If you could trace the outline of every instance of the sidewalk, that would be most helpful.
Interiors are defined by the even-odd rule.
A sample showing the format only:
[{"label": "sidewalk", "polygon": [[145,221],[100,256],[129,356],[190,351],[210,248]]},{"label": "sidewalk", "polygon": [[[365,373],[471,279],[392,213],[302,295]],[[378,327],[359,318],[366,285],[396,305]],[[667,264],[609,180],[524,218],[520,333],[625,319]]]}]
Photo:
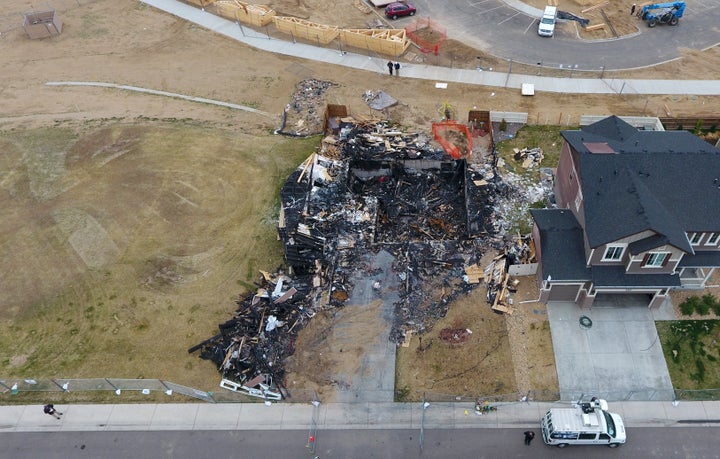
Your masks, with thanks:
[{"label": "sidewalk", "polygon": [[[720,95],[720,82],[716,80],[647,80],[583,78],[557,78],[503,73],[478,70],[459,69],[404,63],[402,70],[402,77],[435,81],[520,89],[522,84],[533,84],[536,91],[563,93],[590,94],[668,95],[672,94],[693,95]],[[196,7],[173,0],[141,0],[147,4],[227,37],[265,51],[362,70],[385,74],[387,57],[371,57],[343,51],[287,41],[266,35],[247,27],[203,11]]]},{"label": "sidewalk", "polygon": [[[481,416],[476,414],[471,403],[431,403],[425,409],[424,417],[421,403],[367,403],[345,404],[333,403],[320,405],[279,403],[268,405],[260,403],[226,404],[129,404],[107,405],[57,405],[58,409],[65,414],[60,421],[43,413],[41,405],[0,406],[0,432],[65,431],[141,431],[164,430],[304,430],[310,428],[315,417],[318,429],[419,429],[421,425],[428,429],[503,428],[537,427],[542,416],[551,407],[567,406],[569,403],[527,403],[497,404],[498,410]],[[620,414],[628,427],[710,426],[720,424],[720,401],[704,402],[680,402],[676,407],[670,402],[633,402],[612,402],[609,409]]]}]

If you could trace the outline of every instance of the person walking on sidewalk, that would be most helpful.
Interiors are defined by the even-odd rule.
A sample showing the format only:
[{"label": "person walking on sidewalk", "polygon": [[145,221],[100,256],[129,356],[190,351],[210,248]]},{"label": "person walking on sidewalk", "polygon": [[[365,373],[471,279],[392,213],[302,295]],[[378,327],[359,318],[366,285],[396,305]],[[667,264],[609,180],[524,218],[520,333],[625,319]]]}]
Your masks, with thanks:
[{"label": "person walking on sidewalk", "polygon": [[533,440],[535,435],[534,431],[525,431],[524,434],[524,441],[525,445],[530,445],[532,440]]},{"label": "person walking on sidewalk", "polygon": [[57,419],[60,419],[60,417],[63,413],[59,412],[55,409],[53,404],[46,404],[43,409],[44,413],[45,413],[54,417]]},{"label": "person walking on sidewalk", "polygon": [[399,76],[400,63],[399,62],[395,62],[394,64],[395,74],[397,76]]},{"label": "person walking on sidewalk", "polygon": [[392,62],[393,61],[388,61],[387,65],[389,72],[389,73],[392,77],[393,73],[393,70],[394,66]]}]

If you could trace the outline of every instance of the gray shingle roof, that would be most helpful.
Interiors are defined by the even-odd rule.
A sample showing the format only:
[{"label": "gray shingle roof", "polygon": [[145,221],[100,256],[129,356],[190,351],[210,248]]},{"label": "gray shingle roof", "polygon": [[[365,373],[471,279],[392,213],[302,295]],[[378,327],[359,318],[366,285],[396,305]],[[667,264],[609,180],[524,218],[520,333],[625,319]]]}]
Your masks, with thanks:
[{"label": "gray shingle roof", "polygon": [[676,274],[628,274],[623,266],[594,266],[592,269],[592,276],[593,282],[596,288],[621,287],[628,287],[639,288],[646,287],[650,288],[655,287],[667,287],[680,286],[680,277]]},{"label": "gray shingle roof", "polygon": [[[578,154],[581,184],[585,206],[586,231],[590,247],[594,248],[644,230],[651,230],[666,237],[669,243],[689,253],[693,252],[685,233],[700,231],[720,231],[720,151],[687,131],[639,131],[619,118],[612,116],[577,131],[562,131],[562,135]],[[614,153],[591,153],[590,150],[599,151],[596,144],[604,144]]]},{"label": "gray shingle roof", "polygon": [[531,209],[530,211],[540,232],[541,257],[543,276],[550,276],[555,279],[583,281],[590,280],[590,271],[586,266],[584,255],[584,242],[582,229],[571,211],[566,209]]}]

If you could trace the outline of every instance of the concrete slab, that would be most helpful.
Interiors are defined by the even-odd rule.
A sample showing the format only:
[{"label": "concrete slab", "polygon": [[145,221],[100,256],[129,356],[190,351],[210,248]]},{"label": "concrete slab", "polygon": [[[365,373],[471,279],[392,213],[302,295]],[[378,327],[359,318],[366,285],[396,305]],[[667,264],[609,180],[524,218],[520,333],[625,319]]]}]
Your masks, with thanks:
[{"label": "concrete slab", "polygon": [[577,354],[590,354],[590,349],[587,334],[584,330],[581,330],[578,321],[561,320],[551,324],[551,334],[553,343],[553,347],[556,355]]},{"label": "concrete slab", "polygon": [[665,407],[666,417],[669,421],[694,421],[707,420],[706,416],[698,411],[695,403],[684,403],[681,400],[678,404],[668,403],[662,405]]},{"label": "concrete slab", "polygon": [[[596,321],[590,329],[584,331],[590,349],[612,354],[619,353],[627,353],[630,349],[628,342],[627,335],[622,336],[625,331],[625,326],[622,322],[614,321]],[[619,333],[623,339],[617,339]]]},{"label": "concrete slab", "polygon": [[309,403],[305,404],[283,404],[284,409],[282,413],[281,424],[281,429],[301,429],[308,428],[312,423],[313,415],[313,411],[317,409],[319,415],[319,407],[317,408]]},{"label": "concrete slab", "polygon": [[624,323],[629,349],[630,352],[649,352],[653,346],[660,346],[660,351],[662,351],[660,341],[659,341],[655,325],[653,321],[634,321]]},{"label": "concrete slab", "polygon": [[204,426],[209,429],[225,429],[229,430],[237,428],[243,407],[247,404],[225,403],[218,404],[202,404],[198,405],[195,420],[196,426]]},{"label": "concrete slab", "polygon": [[398,425],[407,426],[411,425],[413,420],[413,412],[410,404],[402,403],[384,404],[368,404],[368,423],[376,428],[394,428]]},{"label": "concrete slab", "polygon": [[620,414],[626,425],[630,425],[638,427],[652,426],[656,426],[660,423],[664,423],[667,421],[665,403],[629,402],[615,402],[610,405],[610,411]]},{"label": "concrete slab", "polygon": [[353,428],[367,428],[369,420],[369,409],[367,403],[350,404],[344,403],[321,404],[320,416],[319,414],[318,424],[326,429],[337,429],[350,427]]},{"label": "concrete slab", "polygon": [[195,404],[157,404],[151,420],[151,428],[154,430],[181,430],[189,428],[195,425],[195,422],[199,405]]},{"label": "concrete slab", "polygon": [[285,409],[291,405],[280,403],[271,403],[269,406],[263,403],[244,404],[237,424],[248,430],[260,430],[277,428],[282,421]]},{"label": "concrete slab", "polygon": [[63,421],[63,430],[77,430],[81,431],[92,430],[102,430],[108,425],[113,408],[113,405],[72,405],[64,409]]},{"label": "concrete slab", "polygon": [[659,308],[651,310],[654,320],[658,321],[663,320],[678,320],[671,300],[668,297],[664,302]]},{"label": "concrete slab", "polygon": [[[12,405],[3,407],[2,414],[0,418],[0,431],[12,430],[13,426],[17,425],[20,421],[23,415],[24,411],[28,409],[32,409],[32,406],[20,405]],[[48,416],[41,412],[43,407],[38,407],[38,411],[42,413],[44,416]]]},{"label": "concrete slab", "polygon": [[[671,400],[673,396],[671,383],[655,326],[652,311],[643,305],[620,307],[596,307],[584,311],[570,303],[549,303],[548,311],[561,395],[562,400],[572,400],[582,394],[599,396],[610,401],[636,399]],[[592,319],[592,326],[588,328],[579,327],[579,318],[584,315]],[[630,303],[638,298],[629,297]]]},{"label": "concrete slab", "polygon": [[[376,254],[367,254],[364,260],[376,274],[370,276],[364,271],[354,273],[352,281],[353,287],[346,305],[337,315],[338,320],[334,327],[333,333],[336,340],[349,336],[355,341],[351,344],[357,345],[357,336],[363,336],[362,353],[357,370],[354,374],[339,374],[332,376],[337,380],[349,383],[347,387],[338,387],[337,400],[342,403],[372,402],[392,402],[394,398],[394,386],[396,347],[389,339],[393,321],[394,305],[399,299],[398,277],[392,268],[394,257],[387,251],[381,250]],[[356,311],[359,315],[370,304],[382,299],[378,312],[381,325],[375,328],[375,334],[367,337],[367,332],[354,331],[355,325],[366,326],[355,321]],[[375,282],[379,283],[379,290],[374,287]]]},{"label": "concrete slab", "polygon": [[108,426],[115,430],[144,430],[150,427],[152,419],[157,405],[136,404],[138,405],[114,405],[109,417]]},{"label": "concrete slab", "polygon": [[716,421],[720,420],[720,401],[705,401],[701,403],[707,415],[707,419],[712,421]]}]

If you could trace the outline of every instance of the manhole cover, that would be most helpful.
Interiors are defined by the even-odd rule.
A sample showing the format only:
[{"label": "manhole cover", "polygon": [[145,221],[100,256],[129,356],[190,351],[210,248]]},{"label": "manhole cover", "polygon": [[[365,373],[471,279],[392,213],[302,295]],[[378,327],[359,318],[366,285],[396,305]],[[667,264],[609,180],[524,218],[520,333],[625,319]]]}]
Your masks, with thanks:
[{"label": "manhole cover", "polygon": [[585,316],[581,316],[579,320],[580,326],[584,329],[588,329],[592,327],[592,321],[589,317]]}]

